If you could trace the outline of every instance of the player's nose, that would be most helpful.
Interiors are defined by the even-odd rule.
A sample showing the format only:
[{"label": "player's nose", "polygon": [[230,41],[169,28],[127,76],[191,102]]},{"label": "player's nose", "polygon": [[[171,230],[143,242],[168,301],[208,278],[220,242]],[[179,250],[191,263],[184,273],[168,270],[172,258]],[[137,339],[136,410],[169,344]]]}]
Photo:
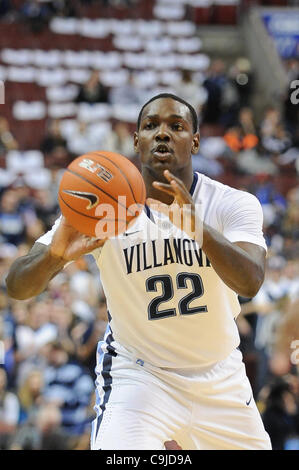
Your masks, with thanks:
[{"label": "player's nose", "polygon": [[157,132],[155,136],[155,140],[159,142],[162,141],[166,141],[167,143],[170,139],[170,137],[168,131],[167,125],[166,125],[162,123],[159,127],[158,126]]}]

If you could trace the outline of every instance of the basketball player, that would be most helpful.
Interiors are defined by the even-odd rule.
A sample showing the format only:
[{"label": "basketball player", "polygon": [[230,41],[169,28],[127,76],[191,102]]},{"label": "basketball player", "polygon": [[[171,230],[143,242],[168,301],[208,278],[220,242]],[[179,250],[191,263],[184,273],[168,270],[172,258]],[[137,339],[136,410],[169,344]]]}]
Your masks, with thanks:
[{"label": "basketball player", "polygon": [[[176,441],[182,449],[271,449],[270,441],[257,410],[239,349],[239,336],[235,320],[240,310],[237,294],[247,297],[255,296],[263,281],[266,247],[262,232],[262,209],[256,198],[251,194],[230,188],[192,170],[191,156],[199,151],[199,138],[197,117],[193,107],[175,95],[162,94],[151,99],[141,110],[134,139],[135,149],[140,156],[143,176],[149,199],[144,211],[124,234],[105,240],[90,239],[75,231],[64,218],[58,219],[51,231],[42,236],[27,255],[14,261],[7,278],[8,293],[14,298],[24,299],[38,295],[65,264],[84,254],[92,252],[100,270],[109,312],[109,322],[103,342],[99,343],[97,355],[96,405],[97,417],[93,423],[91,449],[164,449],[164,441]],[[203,232],[189,235],[171,221],[164,209],[174,201],[180,211],[187,203],[191,209],[187,214],[193,228],[200,220]]]}]

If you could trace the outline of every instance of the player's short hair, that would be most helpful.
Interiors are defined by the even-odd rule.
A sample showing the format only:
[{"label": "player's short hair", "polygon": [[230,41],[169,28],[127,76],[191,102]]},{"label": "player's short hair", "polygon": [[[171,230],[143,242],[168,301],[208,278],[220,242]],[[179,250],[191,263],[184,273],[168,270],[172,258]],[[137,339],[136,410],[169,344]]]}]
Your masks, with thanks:
[{"label": "player's short hair", "polygon": [[169,98],[179,102],[185,105],[189,110],[191,114],[192,121],[193,127],[193,131],[195,134],[198,130],[198,117],[196,112],[192,105],[183,99],[173,94],[169,93],[162,93],[157,95],[156,95],[146,102],[142,107],[139,113],[137,120],[137,130],[139,130],[141,121],[142,114],[145,107],[153,101],[162,98]]}]

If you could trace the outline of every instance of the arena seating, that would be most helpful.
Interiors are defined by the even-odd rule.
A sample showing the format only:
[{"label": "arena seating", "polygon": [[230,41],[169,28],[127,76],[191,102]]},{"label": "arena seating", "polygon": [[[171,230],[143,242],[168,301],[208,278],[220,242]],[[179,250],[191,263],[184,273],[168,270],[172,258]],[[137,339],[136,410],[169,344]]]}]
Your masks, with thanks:
[{"label": "arena seating", "polygon": [[[80,84],[86,82],[92,69],[101,70],[101,80],[109,88],[126,84],[132,71],[136,87],[151,89],[168,89],[178,78],[178,70],[186,68],[196,71],[205,71],[210,63],[209,57],[201,52],[201,41],[196,34],[196,24],[204,23],[200,11],[206,8],[214,12],[204,15],[211,22],[215,21],[225,24],[230,21],[225,8],[237,8],[237,0],[218,0],[214,1],[200,0],[151,0],[144,2],[136,2],[136,8],[131,9],[112,7],[106,9],[95,3],[81,6],[78,18],[54,17],[46,28],[37,34],[31,33],[24,22],[9,24],[1,23],[0,52],[0,79],[5,81],[5,93],[6,105],[2,111],[3,115],[8,118],[13,132],[17,136],[21,147],[27,149],[38,148],[48,118],[68,118],[82,116],[82,107],[76,106],[73,102]],[[109,110],[110,119],[120,115],[130,123],[135,117],[134,110],[126,109]],[[98,107],[89,111],[93,117],[103,120],[108,119],[108,114],[101,114]],[[14,4],[17,9],[22,6],[22,2],[15,1]],[[237,19],[235,14],[230,16],[233,23]]]}]

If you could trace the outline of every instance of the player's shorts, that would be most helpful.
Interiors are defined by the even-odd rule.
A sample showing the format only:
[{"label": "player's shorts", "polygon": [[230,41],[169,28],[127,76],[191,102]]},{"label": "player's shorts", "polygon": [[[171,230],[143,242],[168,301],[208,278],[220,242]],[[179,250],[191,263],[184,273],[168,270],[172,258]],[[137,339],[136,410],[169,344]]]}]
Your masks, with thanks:
[{"label": "player's shorts", "polygon": [[91,450],[160,450],[165,449],[164,442],[174,440],[185,450],[256,450],[271,450],[270,439],[265,430],[254,400],[251,387],[246,374],[241,352],[236,349],[231,355],[208,370],[200,373],[193,369],[183,370],[161,369],[145,363],[140,360],[135,361],[118,355],[104,354],[97,380],[97,402],[95,407],[97,416],[93,423],[91,438]]}]

